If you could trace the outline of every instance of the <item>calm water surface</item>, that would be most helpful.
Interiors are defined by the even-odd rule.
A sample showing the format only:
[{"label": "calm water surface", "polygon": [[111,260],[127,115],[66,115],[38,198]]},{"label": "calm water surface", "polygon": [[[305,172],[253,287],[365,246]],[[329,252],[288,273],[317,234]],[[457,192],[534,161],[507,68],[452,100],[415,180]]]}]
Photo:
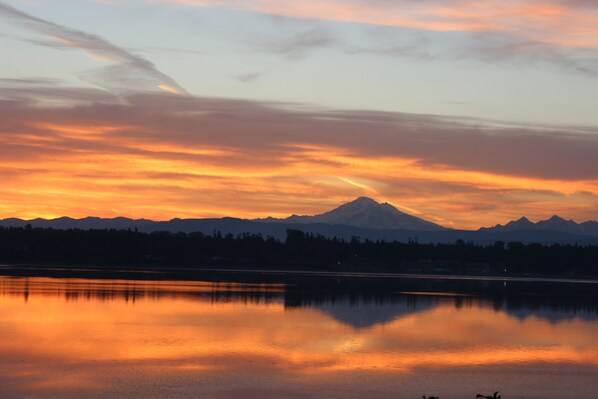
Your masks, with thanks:
[{"label": "calm water surface", "polygon": [[500,389],[503,398],[598,398],[598,311],[584,299],[551,298],[549,305],[536,295],[486,297],[467,292],[393,289],[373,290],[317,288],[305,290],[294,283],[101,280],[36,277],[0,277],[0,398],[418,398],[424,395],[438,395],[443,399],[474,398],[476,393],[490,394]]}]

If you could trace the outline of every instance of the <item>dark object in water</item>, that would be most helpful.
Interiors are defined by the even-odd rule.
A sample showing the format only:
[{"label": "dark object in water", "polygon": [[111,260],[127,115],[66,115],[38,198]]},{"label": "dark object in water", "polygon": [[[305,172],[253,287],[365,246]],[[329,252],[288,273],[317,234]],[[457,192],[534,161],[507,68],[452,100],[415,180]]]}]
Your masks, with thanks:
[{"label": "dark object in water", "polygon": [[[439,399],[439,397],[435,396],[429,396],[431,397],[427,397],[427,399]],[[426,396],[424,395],[423,394],[422,399],[426,399]]]},{"label": "dark object in water", "polygon": [[478,394],[476,395],[476,399],[502,399],[501,395],[498,395],[498,391],[491,396],[487,395],[489,396]]}]

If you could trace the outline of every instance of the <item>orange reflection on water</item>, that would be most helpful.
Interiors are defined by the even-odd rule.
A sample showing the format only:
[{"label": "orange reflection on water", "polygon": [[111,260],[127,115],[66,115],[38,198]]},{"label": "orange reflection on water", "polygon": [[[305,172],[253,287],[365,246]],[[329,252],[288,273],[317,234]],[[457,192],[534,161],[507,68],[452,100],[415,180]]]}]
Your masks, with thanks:
[{"label": "orange reflection on water", "polygon": [[[413,374],[422,369],[446,371],[464,368],[498,367],[505,372],[517,367],[553,364],[569,367],[574,365],[598,369],[598,323],[577,318],[555,322],[532,316],[523,319],[501,312],[474,300],[471,307],[458,308],[449,300],[443,300],[430,308],[405,313],[387,322],[358,327],[340,321],[329,308],[310,307],[290,308],[285,306],[282,285],[251,285],[223,283],[100,281],[82,280],[0,278],[0,370],[17,380],[35,379],[35,389],[79,389],[81,385],[100,389],[112,376],[106,367],[115,367],[132,378],[144,373],[152,376],[173,373],[218,373],[234,379],[237,373],[283,373],[303,378],[317,378],[338,373]],[[126,292],[152,293],[127,302]],[[61,370],[58,378],[51,369]],[[339,302],[338,307],[349,305]]]}]

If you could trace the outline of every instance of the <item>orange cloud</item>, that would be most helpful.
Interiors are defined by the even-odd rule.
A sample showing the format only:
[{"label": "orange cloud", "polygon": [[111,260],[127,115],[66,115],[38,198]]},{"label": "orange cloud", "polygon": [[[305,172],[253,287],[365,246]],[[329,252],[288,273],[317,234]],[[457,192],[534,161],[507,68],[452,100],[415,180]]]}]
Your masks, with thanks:
[{"label": "orange cloud", "polygon": [[536,220],[556,213],[579,220],[595,219],[598,200],[598,140],[591,134],[553,128],[492,127],[429,116],[367,112],[297,111],[248,102],[163,95],[128,96],[128,104],[94,102],[57,107],[15,102],[1,107],[0,146],[0,218],[119,216],[162,220],[170,218],[239,216],[247,218],[319,213],[363,194],[395,204],[406,211],[451,227],[472,228],[504,222],[525,215]]}]

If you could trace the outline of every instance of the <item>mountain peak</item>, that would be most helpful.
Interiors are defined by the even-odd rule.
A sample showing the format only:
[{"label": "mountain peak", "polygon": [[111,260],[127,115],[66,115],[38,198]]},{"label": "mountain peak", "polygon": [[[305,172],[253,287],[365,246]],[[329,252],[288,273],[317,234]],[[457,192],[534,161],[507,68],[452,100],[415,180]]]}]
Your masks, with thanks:
[{"label": "mountain peak", "polygon": [[346,203],[337,208],[337,209],[341,208],[346,209],[363,209],[371,207],[377,207],[382,205],[375,200],[368,197],[358,197],[356,199]]},{"label": "mountain peak", "polygon": [[313,216],[290,217],[285,221],[296,223],[318,223],[334,225],[345,225],[370,229],[399,229],[421,231],[426,231],[443,230],[444,227],[402,212],[388,203],[380,203],[369,197],[359,197],[354,200],[341,205],[333,210]]},{"label": "mountain peak", "polygon": [[532,225],[533,223],[526,217],[524,216],[519,219],[508,223],[507,226],[511,225],[524,226]]},{"label": "mountain peak", "polygon": [[483,227],[478,230],[480,231],[496,231],[507,232],[519,230],[524,230],[533,229],[535,225],[534,223],[530,221],[527,217],[523,216],[516,220],[511,221],[504,225],[498,224],[493,227]]},{"label": "mountain peak", "polygon": [[363,197],[359,197],[348,203],[361,203],[366,204],[379,205],[379,203],[373,199],[368,197],[362,196]]},{"label": "mountain peak", "polygon": [[368,197],[362,196],[341,205],[327,212],[311,216],[301,216],[293,215],[285,219],[258,219],[257,221],[269,223],[319,224],[336,225],[342,225],[367,229],[386,230],[437,231],[446,229],[445,227],[405,213],[386,202],[380,203],[373,199]]}]

